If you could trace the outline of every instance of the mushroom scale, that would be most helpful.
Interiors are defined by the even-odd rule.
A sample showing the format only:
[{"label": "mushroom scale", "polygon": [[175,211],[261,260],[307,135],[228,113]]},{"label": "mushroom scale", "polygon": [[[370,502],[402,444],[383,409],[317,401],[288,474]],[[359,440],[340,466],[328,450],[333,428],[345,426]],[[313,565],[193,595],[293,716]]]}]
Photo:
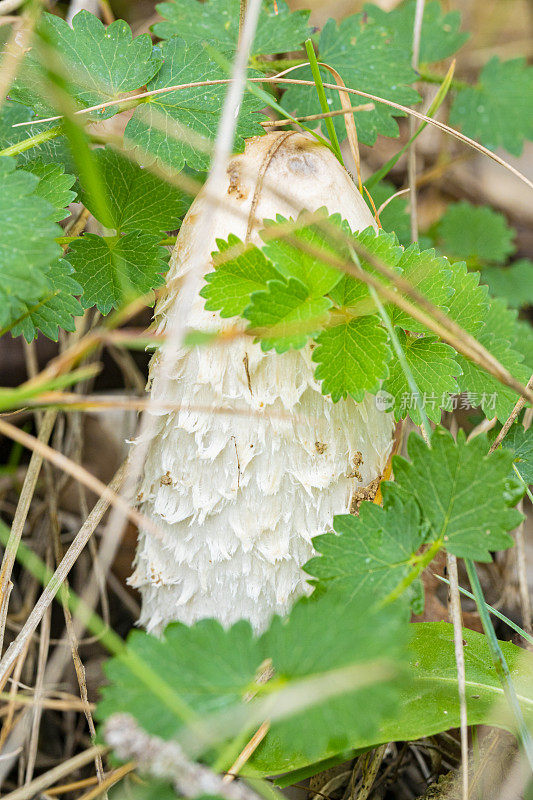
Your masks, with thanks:
[{"label": "mushroom scale", "polygon": [[[142,595],[141,625],[156,634],[175,619],[190,624],[204,617],[215,617],[226,627],[245,617],[257,631],[263,630],[274,613],[285,613],[300,595],[311,592],[302,566],[313,555],[312,538],[331,529],[334,514],[349,512],[362,487],[376,486],[393,446],[393,416],[377,408],[374,398],[368,394],[360,404],[349,398],[334,404],[314,378],[310,344],[300,351],[266,352],[245,336],[181,350],[164,381],[157,353],[149,367],[152,399],[175,404],[178,410],[162,411],[152,407],[157,431],[150,442],[139,494],[140,509],[160,527],[162,538],[140,530],[132,584]],[[345,169],[328,149],[306,134],[274,133],[248,140],[243,154],[234,157],[228,167],[226,202],[217,214],[216,237],[208,241],[197,224],[205,200],[201,190],[183,222],[171,260],[166,291],[155,312],[160,334],[171,306],[180,302],[179,285],[189,268],[191,252],[201,253],[206,272],[210,271],[217,238],[227,239],[230,233],[260,245],[256,220],[295,216],[303,209],[312,211],[325,206],[330,214],[339,212],[355,231],[376,223]],[[183,309],[191,328],[206,332],[234,327],[236,322],[207,311],[199,295],[190,309]]]}]

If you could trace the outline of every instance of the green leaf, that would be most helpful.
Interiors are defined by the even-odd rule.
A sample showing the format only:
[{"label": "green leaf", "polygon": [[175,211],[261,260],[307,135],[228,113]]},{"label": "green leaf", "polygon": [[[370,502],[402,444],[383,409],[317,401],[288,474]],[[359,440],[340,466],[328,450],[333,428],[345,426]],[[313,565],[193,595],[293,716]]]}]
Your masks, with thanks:
[{"label": "green leaf", "polygon": [[[482,329],[476,335],[481,344],[510,371],[512,375],[523,383],[527,382],[531,373],[531,368],[524,364],[521,352],[514,344],[517,328],[514,314],[505,308],[503,301],[497,299],[492,302]],[[497,379],[462,355],[458,355],[457,359],[463,371],[459,381],[460,390],[467,393],[471,406],[480,405],[488,418],[496,416],[502,423],[506,420],[518,398],[518,393],[501,383]]]},{"label": "green leaf", "polygon": [[[20,122],[28,122],[35,118],[35,112],[30,108],[18,102],[6,101],[0,110],[0,151],[24,141],[53,127],[55,123],[45,123],[38,125],[30,125],[22,127],[12,127]],[[17,155],[17,161],[20,166],[37,160],[45,163],[62,164],[67,172],[73,172],[74,164],[65,136],[57,136],[37,146],[32,147]]]},{"label": "green leaf", "polygon": [[[395,234],[382,231],[377,232],[372,228],[367,228],[366,230],[353,234],[355,241],[362,245],[372,254],[392,268],[397,268],[403,253],[403,249],[399,245]],[[347,274],[343,274],[342,278],[330,293],[330,296],[337,305],[357,311],[361,313],[366,310],[371,312],[375,311],[375,304],[371,299],[367,284]],[[360,257],[360,265],[362,269],[376,276],[377,274],[368,261]],[[352,258],[348,252],[345,257],[349,262]]]},{"label": "green leaf", "polygon": [[[526,484],[533,484],[533,430],[529,429],[526,431],[520,423],[515,422],[511,427],[502,442],[502,446],[512,451],[514,455],[513,461],[520,473]],[[514,469],[511,474],[515,476]]]},{"label": "green leaf", "polygon": [[[433,304],[441,308],[446,308],[454,290],[450,287],[451,273],[451,266],[445,258],[437,255],[433,249],[420,251],[419,245],[416,243],[411,245],[404,251],[398,264],[398,268],[402,273],[402,277],[407,280]],[[391,322],[395,325],[413,332],[427,332],[427,328],[420,322],[411,317],[396,306],[391,304],[388,309]]]},{"label": "green leaf", "polygon": [[[409,626],[409,688],[402,693],[398,713],[381,723],[379,743],[391,741],[412,741],[460,726],[460,717],[456,663],[453,640],[453,625],[444,622],[414,623]],[[463,627],[468,725],[495,725],[513,731],[513,724],[506,706],[500,680],[493,666],[487,638],[482,634]],[[499,642],[510,669],[512,681],[520,698],[520,704],[530,725],[533,720],[533,655],[509,642]]]},{"label": "green leaf", "polygon": [[465,134],[494,150],[501,146],[511,153],[518,156],[522,152],[524,140],[533,139],[533,119],[530,111],[533,104],[533,66],[528,66],[524,57],[502,62],[495,56],[483,67],[477,86],[460,89],[450,110],[450,124],[461,128]]},{"label": "green leaf", "polygon": [[[332,670],[359,665],[368,673],[380,665],[390,670],[392,680],[401,670],[401,657],[406,626],[403,606],[393,606],[378,612],[371,612],[367,605],[355,607],[333,593],[318,599],[300,599],[285,619],[274,618],[268,630],[259,638],[254,637],[250,625],[242,620],[226,631],[214,620],[204,620],[190,627],[180,624],[169,625],[162,640],[135,630],[128,638],[128,649],[162,677],[188,706],[199,714],[222,714],[240,706],[243,713],[254,713],[254,706],[261,697],[261,686],[253,683],[266,659],[271,659],[274,672],[271,688],[289,687],[294,681],[311,677],[316,681],[322,678],[324,687],[331,686]],[[254,763],[261,771],[272,774],[315,761],[349,747],[354,740],[365,741],[377,737],[379,724],[384,715],[394,713],[399,686],[391,680],[382,680],[332,696],[325,692],[308,693],[308,707],[282,719],[273,719],[267,736],[254,755]],[[184,725],[170,707],[155,694],[147,698],[147,688],[118,657],[105,665],[109,684],[102,689],[102,698],[97,710],[98,719],[104,719],[116,712],[130,712],[148,733],[168,739],[177,735]],[[239,730],[224,728],[228,735],[242,733],[242,718],[239,714]],[[245,703],[252,687],[254,696]]]},{"label": "green leaf", "polygon": [[523,356],[524,363],[528,368],[531,374],[533,371],[533,329],[530,323],[522,320],[518,320],[515,324],[516,337],[512,347]]},{"label": "green leaf", "polygon": [[266,290],[254,292],[251,296],[251,303],[244,309],[243,316],[250,321],[250,326],[258,335],[263,351],[274,349],[279,353],[283,353],[290,349],[300,349],[304,347],[309,337],[320,331],[327,317],[327,313],[332,304],[328,298],[312,296],[307,286],[295,278],[290,277],[286,279],[268,281]]},{"label": "green leaf", "polygon": [[489,456],[486,436],[480,435],[468,442],[463,431],[459,429],[456,442],[448,431],[438,426],[433,432],[430,449],[422,439],[413,433],[409,438],[408,447],[410,462],[399,456],[393,456],[393,465],[396,482],[400,488],[416,498],[423,514],[430,526],[429,541],[442,540],[443,547],[456,556],[487,562],[491,561],[491,552],[513,546],[513,538],[506,533],[518,525],[523,517],[519,512],[506,506],[504,498],[505,484],[512,460],[512,453],[501,450]]},{"label": "green leaf", "polygon": [[[338,258],[343,258],[344,246],[334,241],[317,225],[307,225],[296,230],[289,237],[271,238],[276,225],[284,226],[288,221],[278,214],[276,221],[264,220],[267,229],[259,234],[265,241],[262,250],[285,278],[295,278],[307,287],[312,298],[329,293],[342,277],[342,272],[330,266],[319,256],[312,254],[308,249],[324,251]],[[349,229],[338,214],[327,217],[327,210],[322,208],[318,211],[323,213],[329,224],[337,226],[346,233]],[[298,218],[299,219],[307,213],[303,211]]]},{"label": "green leaf", "polygon": [[94,156],[107,194],[109,217],[101,219],[97,213],[98,205],[86,191],[83,195],[84,204],[107,227],[122,232],[128,232],[136,230],[155,234],[178,229],[181,218],[189,206],[188,198],[178,189],[110,148],[94,150]]},{"label": "green leaf", "polygon": [[163,283],[162,275],[167,269],[165,258],[167,254],[165,249],[159,246],[159,237],[138,231],[129,233],[122,237],[102,237],[91,234],[87,234],[71,243],[68,257],[76,271],[76,278],[83,288],[82,302],[85,308],[95,305],[104,314],[135,297],[146,294],[152,289]]},{"label": "green leaf", "polygon": [[[425,541],[427,530],[421,519],[420,511],[415,501],[410,497],[403,503],[392,482],[384,485],[384,508],[368,501],[361,503],[358,516],[347,514],[334,517],[333,525],[335,532],[313,538],[313,545],[318,554],[304,565],[305,571],[316,579],[312,583],[328,591],[331,587],[354,602],[371,602],[377,604],[384,600],[411,570],[414,556]],[[422,583],[418,579],[411,586],[411,595],[417,607],[415,613],[421,613],[419,600],[423,595]]]},{"label": "green leaf", "polygon": [[[154,33],[159,37],[166,40],[177,34],[188,43],[201,48],[204,41],[213,42],[219,50],[231,52],[236,49],[238,35],[240,8],[240,0],[210,0],[201,5],[195,0],[172,0],[172,2],[159,3],[156,8],[165,21],[156,23],[153,27]],[[254,42],[251,51],[252,55],[289,52],[300,48],[309,34],[308,23],[309,11],[296,11],[291,13],[283,0],[278,0],[276,10],[271,0],[267,0],[261,7]]]},{"label": "green leaf", "polygon": [[325,329],[316,339],[317,345],[313,352],[312,358],[318,365],[315,371],[315,378],[322,381],[322,394],[330,394],[334,403],[350,395],[357,401],[361,400],[366,392],[374,392],[378,390],[380,380],[386,377],[388,373],[387,363],[390,356],[387,334],[378,317],[368,315]]},{"label": "green leaf", "polygon": [[[120,19],[106,27],[94,14],[82,9],[73,19],[72,28],[59,16],[43,13],[39,29],[43,41],[55,50],[57,56],[61,61],[68,84],[69,93],[84,106],[90,106],[117,99],[127,92],[138,90],[152,78],[161,67],[162,59],[159,49],[153,49],[149,33],[133,38],[129,25]],[[38,94],[45,75],[40,59],[46,64],[49,58],[47,51],[42,51],[36,44],[26,55],[18,76],[10,90],[12,98],[28,105],[37,111],[48,112],[51,102]],[[98,118],[109,118],[120,111],[118,105],[94,113]]]},{"label": "green leaf", "polygon": [[[423,16],[420,44],[420,55],[419,59],[421,63],[431,63],[447,58],[460,49],[469,37],[469,33],[460,33],[461,16],[457,10],[443,15],[440,2],[433,0],[425,4]],[[364,9],[370,20],[388,30],[389,35],[393,37],[394,44],[407,53],[412,53],[413,34],[416,0],[409,0],[400,4],[391,11],[387,12],[372,4],[365,4]]]},{"label": "green leaf", "polygon": [[[321,32],[319,43],[319,60],[338,70],[346,85],[408,106],[420,101],[418,93],[408,85],[415,80],[416,76],[410,65],[408,52],[391,40],[388,30],[369,21],[364,14],[356,14],[346,18],[337,25],[334,20],[329,20]],[[398,136],[399,129],[394,117],[403,116],[402,112],[376,102],[374,110],[355,112],[355,118],[359,141],[364,144],[374,145],[378,134],[394,137]],[[293,86],[289,88],[283,98],[284,109],[296,116],[320,113],[320,107],[314,87]],[[335,90],[325,89],[331,110],[340,109],[339,93]],[[343,117],[335,117],[334,122],[339,139],[347,137]],[[303,69],[298,72],[298,78],[312,80],[310,69]],[[325,83],[332,83],[331,74],[321,67],[321,76]],[[355,105],[359,98],[353,97]]]},{"label": "green leaf", "polygon": [[[206,299],[205,308],[209,311],[219,311],[222,318],[242,315],[245,309],[249,304],[252,293],[262,289],[266,289],[269,281],[282,279],[281,275],[272,264],[256,246],[247,244],[239,255],[225,261],[214,255],[215,270],[205,275],[205,280],[208,285],[201,290],[200,295]],[[222,255],[232,248],[244,245],[239,238],[230,233],[227,242],[217,239],[218,252]]]},{"label": "green leaf", "polygon": [[487,287],[479,285],[480,276],[479,272],[468,272],[465,262],[457,262],[451,265],[450,285],[453,290],[452,296],[447,300],[448,314],[454,321],[468,332],[476,336],[484,324],[489,308],[489,301]]},{"label": "green leaf", "polygon": [[481,280],[488,285],[491,294],[505,299],[510,306],[517,308],[533,305],[533,262],[528,259],[521,259],[506,267],[488,267],[481,272]]},{"label": "green leaf", "polygon": [[516,233],[508,226],[504,216],[487,206],[475,206],[465,201],[450,204],[440,221],[437,230],[441,246],[448,256],[461,259],[474,259],[479,262],[490,263],[503,263],[515,249],[512,241]]},{"label": "green leaf", "polygon": [[[147,102],[137,107],[132,118],[127,124],[125,134],[128,146],[140,148],[139,161],[157,160],[177,171],[181,171],[185,163],[194,169],[200,170],[208,168],[211,150],[215,137],[227,88],[225,83],[166,92],[150,97]],[[156,77],[147,84],[148,91],[192,82],[224,79],[228,77],[226,71],[211,59],[204,48],[184,41],[176,36],[162,44],[163,65]],[[242,150],[247,137],[264,134],[257,115],[264,107],[264,102],[246,91],[241,104],[234,145],[235,150]]]},{"label": "green leaf", "polygon": [[76,179],[74,175],[66,174],[63,165],[39,162],[28,162],[23,169],[39,177],[39,181],[34,193],[47,201],[55,210],[50,217],[52,221],[59,222],[69,215],[67,206],[76,199],[76,192],[70,191]]},{"label": "green leaf", "polygon": [[21,317],[27,311],[27,304],[37,303],[50,288],[48,277],[50,266],[61,253],[61,249],[54,240],[61,234],[61,228],[51,220],[54,209],[47,201],[35,194],[40,178],[20,169],[16,170],[16,163],[14,159],[2,157],[0,161],[0,218],[2,222],[0,228],[0,328],[8,326]]},{"label": "green leaf", "polygon": [[75,331],[74,317],[83,315],[83,308],[75,295],[81,296],[83,289],[72,277],[74,270],[68,262],[59,258],[51,267],[47,275],[51,287],[37,303],[32,304],[24,303],[25,309],[24,316],[11,327],[11,334],[15,337],[23,334],[28,342],[37,337],[40,330],[51,340],[58,341],[59,327],[66,331]]},{"label": "green leaf", "polygon": [[[449,396],[457,393],[458,389],[456,378],[461,374],[461,369],[455,358],[457,354],[453,348],[441,342],[434,336],[415,337],[406,335],[400,328],[396,332],[420,394],[420,400],[428,418],[438,424],[441,419],[441,408],[449,408]],[[404,418],[408,415],[416,425],[422,425],[422,420],[416,397],[414,397],[399,360],[394,357],[389,365],[389,376],[382,388],[394,398],[394,413],[397,420]]]}]

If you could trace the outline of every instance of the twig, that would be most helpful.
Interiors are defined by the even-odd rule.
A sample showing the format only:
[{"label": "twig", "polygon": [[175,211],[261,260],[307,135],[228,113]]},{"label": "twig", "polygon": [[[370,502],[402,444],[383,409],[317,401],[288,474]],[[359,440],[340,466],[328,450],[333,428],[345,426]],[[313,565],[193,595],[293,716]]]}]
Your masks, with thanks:
[{"label": "twig", "polygon": [[468,729],[466,695],[466,678],[464,652],[462,633],[462,617],[456,556],[447,552],[447,564],[450,590],[449,594],[451,615],[453,626],[456,664],[457,668],[460,714],[461,750],[462,778],[462,790],[463,800],[469,799],[468,748]]},{"label": "twig", "polygon": [[103,794],[108,789],[114,785],[120,780],[135,769],[136,765],[135,762],[130,762],[125,764],[108,774],[100,784],[93,789],[85,793],[78,798],[78,800],[91,800]]},{"label": "twig", "polygon": [[218,796],[228,800],[259,800],[259,796],[244,783],[228,783],[205,766],[191,761],[187,758],[178,741],[166,741],[158,737],[147,735],[129,714],[114,714],[107,720],[104,733],[106,741],[121,760],[136,760],[140,772],[145,772],[157,778],[161,778],[171,781],[178,795],[188,798],[194,798],[202,796]]},{"label": "twig", "polygon": [[234,780],[244,765],[253,754],[268,732],[270,725],[269,721],[264,721],[248,742],[236,759],[228,771],[222,779],[222,783],[229,783]]}]

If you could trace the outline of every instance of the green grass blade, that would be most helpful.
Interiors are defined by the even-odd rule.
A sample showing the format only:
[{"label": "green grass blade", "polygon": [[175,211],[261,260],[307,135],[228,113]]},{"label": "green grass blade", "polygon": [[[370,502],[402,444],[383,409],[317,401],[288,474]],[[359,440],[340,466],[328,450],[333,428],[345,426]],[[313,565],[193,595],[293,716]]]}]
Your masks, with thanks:
[{"label": "green grass blade", "polygon": [[[307,39],[305,45],[318,97],[322,111],[327,114],[330,111],[318,65],[312,41],[311,39]],[[332,117],[326,117],[325,122],[329,137],[334,151],[340,163],[344,166],[343,159],[333,121]]]}]

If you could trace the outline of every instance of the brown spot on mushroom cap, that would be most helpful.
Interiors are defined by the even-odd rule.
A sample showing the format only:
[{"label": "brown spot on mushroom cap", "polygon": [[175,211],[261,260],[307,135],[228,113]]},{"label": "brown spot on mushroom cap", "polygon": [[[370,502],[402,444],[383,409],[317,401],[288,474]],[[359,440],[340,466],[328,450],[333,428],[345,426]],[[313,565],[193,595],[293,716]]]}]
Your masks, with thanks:
[{"label": "brown spot on mushroom cap", "polygon": [[238,161],[234,160],[228,165],[227,172],[229,179],[229,185],[227,191],[227,195],[235,195],[235,199],[240,200],[245,199],[248,195],[248,188],[242,185]]}]

